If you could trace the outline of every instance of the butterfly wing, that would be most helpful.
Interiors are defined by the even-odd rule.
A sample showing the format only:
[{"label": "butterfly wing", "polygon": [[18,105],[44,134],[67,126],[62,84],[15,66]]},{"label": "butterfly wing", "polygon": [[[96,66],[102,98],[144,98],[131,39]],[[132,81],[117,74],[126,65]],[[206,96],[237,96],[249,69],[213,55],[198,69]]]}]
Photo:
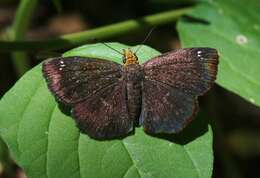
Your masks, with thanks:
[{"label": "butterfly wing", "polygon": [[175,133],[181,131],[195,116],[198,110],[197,97],[198,96],[202,95],[211,88],[216,78],[218,59],[217,50],[210,48],[186,48],[164,54],[150,60],[143,64],[144,72],[143,94],[142,99],[143,102],[142,107],[142,111],[140,119],[140,125],[143,125],[146,132],[153,133]]},{"label": "butterfly wing", "polygon": [[49,88],[58,100],[63,103],[68,105],[72,105],[81,101],[82,101],[90,95],[97,92],[103,88],[111,85],[117,82],[121,75],[121,66],[118,64],[111,61],[90,58],[76,57],[60,57],[54,58],[48,60],[43,63],[43,68],[42,68],[44,76],[47,81]]},{"label": "butterfly wing", "polygon": [[122,77],[122,72],[121,65],[110,61],[90,58],[74,57],[67,57],[65,58],[56,58],[48,60],[43,63],[43,73],[47,81],[49,88],[59,101],[72,107],[72,117],[75,119],[80,130],[85,133],[94,138],[101,139],[123,136],[132,130],[133,126],[133,122],[129,117],[126,102],[126,90],[125,83]]},{"label": "butterfly wing", "polygon": [[210,89],[213,83],[216,78],[218,59],[218,55],[216,50],[211,48],[184,48],[158,56],[144,63],[144,70],[146,79],[153,81],[162,82],[168,85],[181,90],[184,92],[196,95],[203,95],[206,91]]},{"label": "butterfly wing", "polygon": [[76,104],[74,108],[72,113],[75,118],[78,125],[81,130],[86,133],[93,138],[100,139],[115,138],[120,136],[124,136],[128,133],[133,129],[133,121],[129,118],[126,102],[127,102],[126,95],[126,87],[124,81],[121,81],[115,85],[112,85],[108,87],[103,89],[99,92],[95,94],[90,98],[89,98],[83,102]]},{"label": "butterfly wing", "polygon": [[143,126],[145,131],[149,133],[176,133],[182,130],[193,118],[197,112],[198,108],[196,97],[192,95],[171,87],[160,82],[156,82],[148,80],[144,82],[143,101],[142,110],[139,123]]}]

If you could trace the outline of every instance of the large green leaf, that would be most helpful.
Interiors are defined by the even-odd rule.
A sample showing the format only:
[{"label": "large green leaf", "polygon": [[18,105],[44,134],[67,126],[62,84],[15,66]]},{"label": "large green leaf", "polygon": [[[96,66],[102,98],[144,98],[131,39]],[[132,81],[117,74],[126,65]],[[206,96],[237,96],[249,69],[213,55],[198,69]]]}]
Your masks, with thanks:
[{"label": "large green leaf", "polygon": [[[62,113],[50,92],[47,88],[41,72],[41,65],[38,65],[23,76],[9,92],[4,96],[0,102],[0,126],[1,135],[8,145],[15,160],[23,167],[30,178],[59,178],[63,177],[88,178],[105,178],[109,177],[114,178],[124,177],[126,178],[147,177],[156,178],[160,177],[165,178],[183,177],[188,178],[204,178],[211,177],[213,160],[212,145],[212,132],[205,118],[201,116],[197,117],[195,121],[180,134],[176,135],[158,135],[158,137],[153,137],[145,134],[141,128],[136,129],[136,133],[121,140],[99,141],[89,138],[86,134],[81,134],[70,117]],[[121,62],[121,55],[102,44],[95,44],[93,45],[87,45],[71,50],[63,55],[68,56],[74,55],[99,57]],[[141,62],[147,60],[160,53],[155,50],[144,45],[137,53]],[[110,46],[120,51],[128,46],[116,43],[109,43]]]},{"label": "large green leaf", "polygon": [[[193,21],[181,20],[178,24],[178,29],[183,47],[200,46],[205,46],[214,47],[219,50],[220,58],[219,72],[217,78],[217,83],[227,89],[241,96],[252,103],[260,106],[260,57],[259,59],[260,51],[260,3],[256,0],[220,0],[216,1],[209,1],[209,3],[203,3],[197,6],[189,15],[198,20]],[[198,19],[203,19],[209,23],[204,23]]]}]

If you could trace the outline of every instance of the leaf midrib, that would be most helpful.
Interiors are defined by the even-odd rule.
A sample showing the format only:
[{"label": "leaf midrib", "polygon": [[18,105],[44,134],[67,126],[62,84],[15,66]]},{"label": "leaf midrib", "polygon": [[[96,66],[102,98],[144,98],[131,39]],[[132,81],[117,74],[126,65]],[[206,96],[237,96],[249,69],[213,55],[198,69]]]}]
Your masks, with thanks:
[{"label": "leaf midrib", "polygon": [[[131,154],[128,150],[126,145],[125,145],[124,141],[121,141],[121,144],[125,151],[129,157],[129,158],[132,162],[132,167],[133,165],[136,169],[140,178],[142,178],[140,171],[142,171],[137,168],[139,167],[137,167],[135,162],[131,155]],[[124,173],[126,174],[131,167],[129,167],[127,171]]]}]

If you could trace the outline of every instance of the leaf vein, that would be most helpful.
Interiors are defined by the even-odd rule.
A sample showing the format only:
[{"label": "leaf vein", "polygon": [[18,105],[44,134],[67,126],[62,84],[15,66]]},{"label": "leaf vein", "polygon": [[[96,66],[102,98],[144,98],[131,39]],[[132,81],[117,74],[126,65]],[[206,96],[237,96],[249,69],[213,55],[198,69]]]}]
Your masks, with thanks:
[{"label": "leaf vein", "polygon": [[194,160],[192,155],[190,153],[188,149],[184,146],[183,147],[186,154],[187,154],[191,161],[193,166],[195,169],[199,178],[200,178],[204,177],[202,176],[200,171],[198,170],[200,170],[198,165],[195,160]]},{"label": "leaf vein", "polygon": [[[49,145],[49,135],[51,134],[47,134],[47,139],[46,154],[46,165],[45,170],[46,168],[46,174],[47,178],[51,176],[49,176],[49,171],[48,166],[49,168],[48,163],[48,159]],[[50,118],[48,124],[47,129],[48,127],[48,131],[46,132],[49,132],[51,124],[51,122],[53,119],[54,111],[56,110],[57,106],[57,104],[54,106],[49,118]]]},{"label": "leaf vein", "polygon": [[81,135],[79,131],[78,139],[77,148],[77,155],[78,159],[77,157],[78,165],[78,166],[80,178],[83,178],[81,170],[80,159],[80,149],[79,151],[80,145],[80,139]]},{"label": "leaf vein", "polygon": [[[18,126],[17,125],[16,140],[18,148],[19,154],[20,156],[21,150],[21,146],[19,142],[19,134],[21,131],[21,125],[20,127],[22,120],[23,122],[24,117],[24,113],[25,114],[27,110],[29,105],[37,92],[40,88],[43,83],[40,83],[40,80],[38,84],[35,85],[37,85],[34,91],[32,91],[32,94],[29,99],[27,103],[26,103],[24,108],[21,114],[21,118],[18,122],[17,124]],[[9,129],[11,127],[10,125]]]},{"label": "leaf vein", "polygon": [[131,167],[134,166],[136,169],[140,178],[142,177],[140,171],[137,167],[135,162],[128,150],[124,142],[122,140],[122,143],[121,141],[122,145],[126,152],[132,162],[132,166],[128,168],[128,169],[125,173],[123,177],[125,177],[126,174]]}]

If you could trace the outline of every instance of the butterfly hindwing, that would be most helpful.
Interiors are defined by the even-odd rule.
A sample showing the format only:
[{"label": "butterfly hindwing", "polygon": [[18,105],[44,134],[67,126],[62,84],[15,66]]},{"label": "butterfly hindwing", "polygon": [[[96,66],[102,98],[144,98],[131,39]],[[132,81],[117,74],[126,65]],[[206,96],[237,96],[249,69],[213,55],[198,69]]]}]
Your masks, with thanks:
[{"label": "butterfly hindwing", "polygon": [[197,96],[202,95],[211,88],[216,78],[218,59],[217,50],[210,48],[186,48],[163,54],[150,60],[143,64],[144,75],[142,103],[142,111],[139,123],[144,127],[146,132],[153,133],[176,133],[182,130],[196,115],[198,108]]},{"label": "butterfly hindwing", "polygon": [[121,76],[121,65],[110,61],[98,59],[79,57],[60,57],[54,58],[48,60],[43,63],[43,67],[42,69],[49,88],[59,101],[64,104],[71,105],[83,100],[93,93],[98,91],[105,87],[116,83]]},{"label": "butterfly hindwing", "polygon": [[101,90],[86,100],[75,105],[72,113],[81,131],[88,134],[90,136],[97,139],[103,139],[114,138],[124,136],[128,133],[133,129],[133,121],[129,117],[126,101],[126,85],[124,81],[121,81],[116,84],[105,88]]},{"label": "butterfly hindwing", "polygon": [[176,133],[182,130],[193,118],[197,112],[198,108],[196,97],[190,94],[181,91],[175,88],[173,88],[165,84],[159,82],[146,80],[148,81],[144,81],[142,102],[143,102],[141,115],[140,118],[140,123],[144,128],[145,131],[149,133]]}]

